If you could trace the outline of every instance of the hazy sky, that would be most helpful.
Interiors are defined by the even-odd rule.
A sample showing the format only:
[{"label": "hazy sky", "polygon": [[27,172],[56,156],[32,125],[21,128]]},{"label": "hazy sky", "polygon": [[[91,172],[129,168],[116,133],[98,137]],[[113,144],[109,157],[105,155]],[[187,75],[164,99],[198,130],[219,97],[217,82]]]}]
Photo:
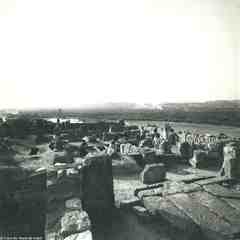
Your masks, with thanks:
[{"label": "hazy sky", "polygon": [[134,102],[141,103],[150,102],[155,103],[185,101],[199,101],[221,99],[233,99],[240,98],[240,84],[238,80],[240,65],[238,59],[239,48],[240,10],[240,0],[84,0],[0,0],[0,108],[63,107],[77,107],[82,105],[106,102]]}]

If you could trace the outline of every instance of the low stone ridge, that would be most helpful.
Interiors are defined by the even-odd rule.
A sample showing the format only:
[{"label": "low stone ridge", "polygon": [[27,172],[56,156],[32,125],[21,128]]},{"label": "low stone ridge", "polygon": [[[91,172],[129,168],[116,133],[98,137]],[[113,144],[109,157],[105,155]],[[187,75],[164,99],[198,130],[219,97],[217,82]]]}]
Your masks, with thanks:
[{"label": "low stone ridge", "polygon": [[214,184],[215,183],[219,183],[226,182],[230,180],[229,178],[217,176],[217,177],[210,178],[197,181],[193,182],[201,186]]},{"label": "low stone ridge", "polygon": [[145,184],[151,184],[163,181],[166,177],[166,169],[164,164],[160,163],[156,164],[147,164],[142,172],[141,171],[140,177],[141,181]]},{"label": "low stone ridge", "polygon": [[202,190],[201,186],[198,185],[194,183],[188,184],[186,184],[182,182],[166,182],[163,187],[162,190],[162,194],[163,196],[172,195],[179,193],[188,193],[193,192],[200,191]]}]

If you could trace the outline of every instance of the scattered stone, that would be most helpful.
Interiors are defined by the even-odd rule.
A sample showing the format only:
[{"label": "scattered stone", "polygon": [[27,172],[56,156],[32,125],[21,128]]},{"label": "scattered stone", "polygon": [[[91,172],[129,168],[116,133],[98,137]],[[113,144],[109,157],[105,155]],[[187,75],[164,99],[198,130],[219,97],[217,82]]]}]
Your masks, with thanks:
[{"label": "scattered stone", "polygon": [[66,172],[67,176],[71,175],[75,175],[78,174],[78,170],[77,170],[73,168],[70,168],[66,170]]},{"label": "scattered stone", "polygon": [[80,165],[76,167],[78,168],[76,169],[80,170],[84,167],[81,165]]},{"label": "scattered stone", "polygon": [[63,239],[66,240],[91,240],[93,239],[91,231],[87,230],[88,231],[85,231],[81,233],[73,234]]},{"label": "scattered stone", "polygon": [[84,159],[80,157],[75,157],[74,159],[74,163],[77,164],[83,164],[84,163]]},{"label": "scattered stone", "polygon": [[56,178],[57,176],[57,170],[53,169],[54,170],[51,169],[47,171],[47,178]]},{"label": "scattered stone", "polygon": [[45,172],[46,170],[46,168],[45,167],[41,167],[41,168],[36,169],[35,172]]},{"label": "scattered stone", "polygon": [[165,181],[166,173],[166,169],[164,164],[160,163],[156,164],[147,164],[144,169],[141,173],[140,175],[141,181],[145,184],[151,184],[163,181],[164,179]]},{"label": "scattered stone", "polygon": [[65,176],[66,176],[66,172],[68,172],[64,169],[61,169],[57,171],[57,178],[59,178]]},{"label": "scattered stone", "polygon": [[65,202],[65,206],[67,209],[74,210],[82,210],[82,203],[80,199],[78,198],[74,198],[70,199]]},{"label": "scattered stone", "polygon": [[90,220],[88,215],[85,211],[73,210],[74,211],[65,212],[65,213],[61,220],[61,233],[63,237],[66,237],[72,234],[79,233],[83,232],[90,229],[91,225]]}]

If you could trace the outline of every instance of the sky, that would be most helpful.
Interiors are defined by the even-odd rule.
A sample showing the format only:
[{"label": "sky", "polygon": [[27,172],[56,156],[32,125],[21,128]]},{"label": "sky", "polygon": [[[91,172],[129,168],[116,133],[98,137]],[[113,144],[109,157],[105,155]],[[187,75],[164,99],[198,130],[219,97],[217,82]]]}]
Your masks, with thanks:
[{"label": "sky", "polygon": [[240,99],[240,31],[240,0],[123,0],[119,1],[107,0],[43,0],[39,1],[31,0],[0,0],[0,108],[56,108],[79,107],[89,104],[97,104],[107,102],[159,103],[166,102],[194,102],[224,99]]}]

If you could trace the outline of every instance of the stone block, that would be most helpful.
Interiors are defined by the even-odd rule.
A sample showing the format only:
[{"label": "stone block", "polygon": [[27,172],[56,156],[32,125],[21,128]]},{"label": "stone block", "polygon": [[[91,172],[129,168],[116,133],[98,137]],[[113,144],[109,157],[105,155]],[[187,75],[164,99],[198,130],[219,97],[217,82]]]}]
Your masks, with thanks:
[{"label": "stone block", "polygon": [[143,161],[147,164],[151,164],[155,162],[156,160],[156,155],[155,151],[143,151],[142,153]]},{"label": "stone block", "polygon": [[65,206],[67,209],[74,210],[82,210],[82,203],[80,199],[78,198],[74,198],[70,199],[65,202]]},{"label": "stone block", "polygon": [[208,161],[208,155],[207,151],[199,150],[195,150],[193,153],[193,157],[194,158],[190,159],[189,163],[195,168],[201,168],[207,166],[209,164]]},{"label": "stone block", "polygon": [[142,172],[141,171],[140,177],[141,181],[145,184],[151,184],[163,181],[164,179],[165,181],[166,173],[166,169],[164,164],[160,163],[156,164],[147,164]]}]

